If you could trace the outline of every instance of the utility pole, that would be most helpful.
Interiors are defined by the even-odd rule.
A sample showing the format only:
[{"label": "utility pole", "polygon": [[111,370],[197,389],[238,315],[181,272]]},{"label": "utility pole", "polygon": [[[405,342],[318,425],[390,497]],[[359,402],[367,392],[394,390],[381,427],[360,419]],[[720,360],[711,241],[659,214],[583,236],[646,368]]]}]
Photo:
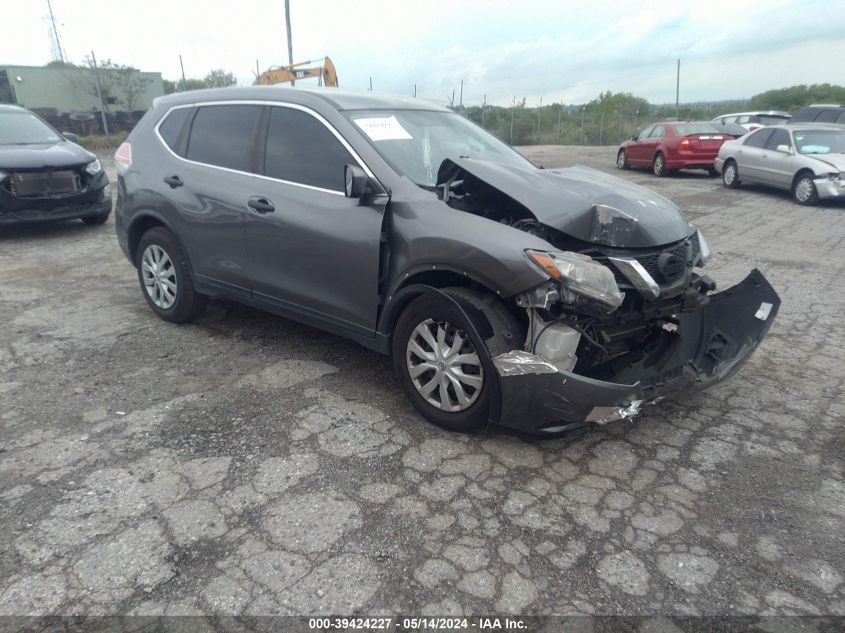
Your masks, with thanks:
[{"label": "utility pole", "polygon": [[515,96],[513,97],[512,112],[510,128],[510,144],[513,144],[514,122],[515,109],[516,101]]},{"label": "utility pole", "polygon": [[481,113],[481,125],[483,129],[484,127],[485,122],[486,100],[486,92],[483,96],[482,106]]},{"label": "utility pole", "polygon": [[259,63],[258,59],[256,59],[256,76],[257,78],[260,74]]},{"label": "utility pole", "polygon": [[55,51],[58,55],[59,61],[64,62],[64,58],[62,49],[61,42],[50,0],[47,0],[48,8],[52,25],[53,34],[55,42],[56,51]]},{"label": "utility pole", "polygon": [[[285,17],[286,21],[287,43],[288,49],[289,65],[293,66],[292,41],[291,31],[290,8],[290,4],[289,0],[285,0]],[[291,86],[295,86],[295,80],[291,80]]]},{"label": "utility pole", "polygon": [[417,96],[417,86],[418,85],[414,84],[414,88],[413,95],[416,99]]},{"label": "utility pole", "polygon": [[180,53],[179,58],[179,59],[182,77],[183,92],[187,91],[187,87],[185,74],[183,62],[181,54]]},{"label": "utility pole", "polygon": [[460,85],[459,109],[460,112],[464,111],[463,110],[462,102],[463,88],[463,80],[462,78]]},{"label": "utility pole", "polygon": [[602,110],[600,122],[599,141],[599,145],[600,147],[603,143],[603,128],[605,116],[605,112],[603,111]]},{"label": "utility pole", "polygon": [[540,134],[541,118],[541,114],[542,98],[540,98],[537,109],[537,144],[540,145]]},{"label": "utility pole", "polygon": [[562,103],[559,103],[558,112],[558,122],[557,133],[558,131],[557,138],[557,144],[560,145],[561,141],[561,119],[562,107]]},{"label": "utility pole", "polygon": [[676,94],[675,115],[677,119],[679,115],[679,88],[680,66],[680,59],[678,59],[677,62],[676,87]]},{"label": "utility pole", "polygon": [[371,91],[373,90],[372,83],[372,78],[373,77],[369,76],[369,91]]},{"label": "utility pole", "polygon": [[617,142],[621,143],[622,139],[623,114],[622,110],[620,108],[619,117],[619,141]]},{"label": "utility pole", "polygon": [[583,147],[584,143],[584,113],[585,109],[582,105],[581,110],[581,144]]},{"label": "utility pole", "polygon": [[105,106],[103,101],[100,83],[98,67],[94,52],[92,49],[91,54],[93,68],[95,75],[95,82],[98,100],[99,100],[101,109],[101,114],[104,131],[108,144],[111,145],[111,143],[108,126],[105,110]]}]

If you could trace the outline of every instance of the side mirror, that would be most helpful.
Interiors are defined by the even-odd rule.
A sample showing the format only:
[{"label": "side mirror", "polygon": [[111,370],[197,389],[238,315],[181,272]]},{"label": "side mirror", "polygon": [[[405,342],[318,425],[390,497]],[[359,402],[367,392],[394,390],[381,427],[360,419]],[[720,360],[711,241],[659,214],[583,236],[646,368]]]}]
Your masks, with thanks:
[{"label": "side mirror", "polygon": [[789,154],[793,154],[792,149],[790,146],[785,144],[781,144],[776,147],[776,151],[785,153]]},{"label": "side mirror", "polygon": [[77,142],[78,138],[76,134],[69,132],[62,132],[61,135],[68,141],[75,143]]},{"label": "side mirror", "polygon": [[344,168],[345,194],[347,198],[359,198],[366,193],[368,182],[368,177],[360,166],[348,164]]},{"label": "side mirror", "polygon": [[636,141],[638,138],[638,134],[634,134],[630,136],[629,140],[634,141]]}]

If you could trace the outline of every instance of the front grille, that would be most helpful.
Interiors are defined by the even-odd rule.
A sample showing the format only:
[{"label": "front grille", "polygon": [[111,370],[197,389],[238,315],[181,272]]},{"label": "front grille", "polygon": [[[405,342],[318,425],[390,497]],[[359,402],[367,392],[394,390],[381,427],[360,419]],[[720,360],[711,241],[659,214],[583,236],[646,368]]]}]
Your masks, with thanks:
[{"label": "front grille", "polygon": [[78,192],[81,188],[80,175],[71,170],[24,172],[12,173],[8,181],[9,192],[16,197],[28,198],[49,197],[71,194]]},{"label": "front grille", "polygon": [[[688,268],[692,266],[691,262],[695,262],[699,253],[699,247],[698,240],[694,237],[664,249],[656,250],[646,254],[636,255],[634,257],[660,286],[675,280],[666,279],[660,270],[660,256],[665,253],[675,256],[686,263]],[[630,283],[623,273],[611,265],[616,281],[628,284]]]}]

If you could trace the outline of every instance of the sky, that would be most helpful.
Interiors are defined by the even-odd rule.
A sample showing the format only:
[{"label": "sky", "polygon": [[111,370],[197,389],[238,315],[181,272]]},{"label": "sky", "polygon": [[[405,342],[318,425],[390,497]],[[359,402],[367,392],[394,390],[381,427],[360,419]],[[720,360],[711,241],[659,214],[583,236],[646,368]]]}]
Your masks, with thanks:
[{"label": "sky", "polygon": [[[290,0],[294,61],[315,60],[329,54],[337,67],[340,87],[367,90],[371,77],[374,90],[411,95],[416,84],[417,96],[446,104],[453,93],[458,104],[462,79],[464,105],[506,104],[525,97],[528,105],[587,102],[603,91],[629,92],[655,103],[674,103],[677,59],[681,60],[680,101],[689,102],[747,98],[762,91],[802,83],[845,83],[845,0],[673,0],[607,1],[529,0]],[[51,0],[63,48],[70,61],[81,62],[92,49],[98,57],[160,73],[167,79],[180,78],[179,55],[183,58],[187,77],[202,77],[213,67],[232,71],[242,86],[252,83],[257,60],[260,69],[288,62],[283,0],[198,1],[194,0],[143,0],[132,2],[104,2],[100,0]],[[0,64],[41,65],[52,60],[46,0],[0,0]]]}]

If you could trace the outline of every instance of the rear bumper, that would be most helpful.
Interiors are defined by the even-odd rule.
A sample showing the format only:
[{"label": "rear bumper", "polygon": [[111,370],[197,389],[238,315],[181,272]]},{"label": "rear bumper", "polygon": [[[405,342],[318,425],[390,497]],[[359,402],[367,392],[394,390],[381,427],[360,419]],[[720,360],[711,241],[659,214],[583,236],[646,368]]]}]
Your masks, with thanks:
[{"label": "rear bumper", "polygon": [[648,367],[632,366],[618,376],[623,383],[605,382],[559,370],[540,357],[520,350],[504,353],[492,359],[498,374],[501,403],[498,424],[525,432],[539,434],[561,432],[594,423],[600,424],[634,416],[644,404],[694,389],[703,389],[731,377],[750,356],[769,331],[778,311],[780,299],[763,275],[756,268],[742,282],[727,290],[710,296],[709,303],[695,311],[681,313],[673,347],[658,364]]},{"label": "rear bumper", "polygon": [[711,156],[707,155],[691,155],[687,156],[681,155],[677,155],[671,158],[667,157],[665,164],[667,169],[682,169],[686,168],[691,169],[708,169],[713,167],[716,156],[715,154]]}]

